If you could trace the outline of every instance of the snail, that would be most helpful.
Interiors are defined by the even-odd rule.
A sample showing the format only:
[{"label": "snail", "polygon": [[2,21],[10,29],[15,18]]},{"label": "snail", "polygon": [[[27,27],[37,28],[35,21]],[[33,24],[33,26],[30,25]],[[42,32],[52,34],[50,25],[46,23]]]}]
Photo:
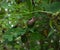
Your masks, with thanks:
[{"label": "snail", "polygon": [[29,27],[33,27],[36,21],[36,19],[37,18],[33,17],[31,19],[27,21],[27,26]]}]

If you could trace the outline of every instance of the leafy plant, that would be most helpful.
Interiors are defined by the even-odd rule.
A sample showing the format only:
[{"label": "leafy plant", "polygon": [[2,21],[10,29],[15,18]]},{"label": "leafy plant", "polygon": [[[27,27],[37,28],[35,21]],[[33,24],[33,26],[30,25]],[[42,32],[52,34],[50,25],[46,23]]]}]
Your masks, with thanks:
[{"label": "leafy plant", "polygon": [[60,1],[58,0],[0,0],[0,50],[59,50],[60,48]]}]

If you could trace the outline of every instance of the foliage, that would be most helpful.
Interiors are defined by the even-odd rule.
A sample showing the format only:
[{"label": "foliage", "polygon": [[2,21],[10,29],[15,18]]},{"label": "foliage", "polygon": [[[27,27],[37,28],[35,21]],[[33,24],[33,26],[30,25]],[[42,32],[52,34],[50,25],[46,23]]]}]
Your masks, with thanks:
[{"label": "foliage", "polygon": [[0,50],[59,50],[60,48],[60,1],[58,0],[0,0]]}]

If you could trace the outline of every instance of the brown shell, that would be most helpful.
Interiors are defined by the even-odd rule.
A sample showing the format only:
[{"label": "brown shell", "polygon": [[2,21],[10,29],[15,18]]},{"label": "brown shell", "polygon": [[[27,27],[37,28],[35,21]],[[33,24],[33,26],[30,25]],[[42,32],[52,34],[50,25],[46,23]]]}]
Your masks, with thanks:
[{"label": "brown shell", "polygon": [[33,25],[35,23],[36,19],[34,17],[28,21],[27,24],[29,25]]}]

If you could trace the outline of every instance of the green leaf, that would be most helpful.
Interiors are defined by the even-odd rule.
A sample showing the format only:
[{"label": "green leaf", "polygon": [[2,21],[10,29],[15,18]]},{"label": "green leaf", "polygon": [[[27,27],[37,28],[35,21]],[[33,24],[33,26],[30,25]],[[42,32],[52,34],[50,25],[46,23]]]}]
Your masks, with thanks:
[{"label": "green leaf", "polygon": [[60,2],[55,2],[51,4],[49,10],[49,11],[53,12],[57,12],[58,11],[59,13],[60,7]]},{"label": "green leaf", "polygon": [[51,29],[51,30],[48,35],[48,37],[52,36],[53,35],[55,31]]},{"label": "green leaf", "polygon": [[47,49],[50,50],[54,50],[54,48],[49,48],[51,49]]},{"label": "green leaf", "polygon": [[3,38],[8,41],[13,41],[13,35],[4,35]]},{"label": "green leaf", "polygon": [[32,0],[26,0],[27,6],[30,12],[32,12],[33,9]]},{"label": "green leaf", "polygon": [[14,28],[16,29],[13,28],[11,29],[9,29],[3,36],[3,37],[5,40],[8,39],[8,41],[12,41],[14,36],[15,39],[16,38],[19,36],[23,35],[24,33],[25,35],[26,30],[19,28]]}]

